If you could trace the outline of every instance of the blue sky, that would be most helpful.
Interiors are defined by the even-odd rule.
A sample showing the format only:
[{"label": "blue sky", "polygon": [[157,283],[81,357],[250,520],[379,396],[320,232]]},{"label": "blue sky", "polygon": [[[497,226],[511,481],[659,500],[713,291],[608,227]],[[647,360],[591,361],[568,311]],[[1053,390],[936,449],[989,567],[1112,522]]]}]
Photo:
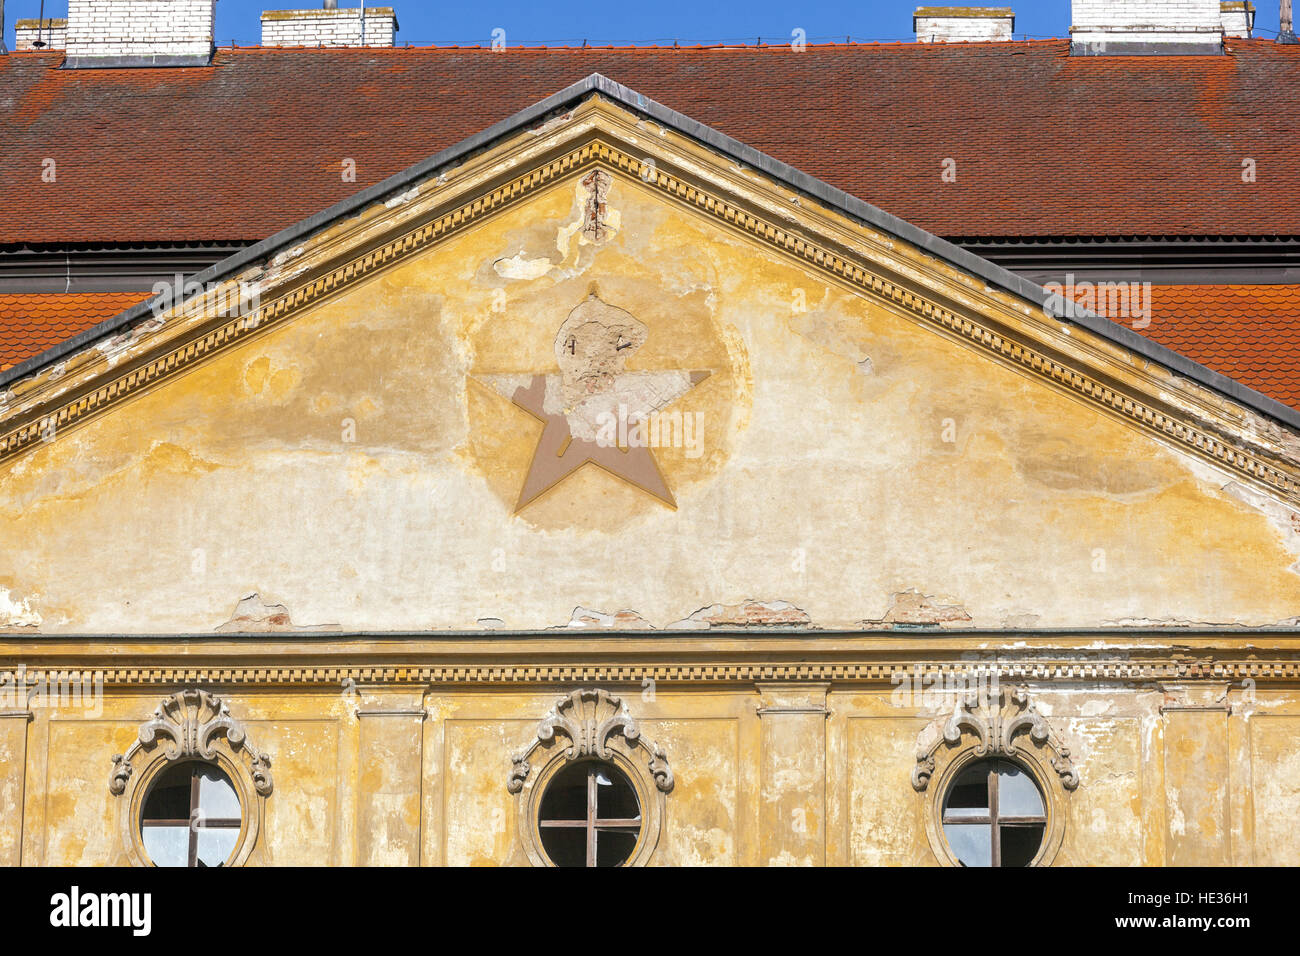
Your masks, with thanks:
[{"label": "blue sky", "polygon": [[[370,5],[394,5],[400,22],[399,43],[490,43],[493,29],[505,29],[507,43],[619,43],[747,41],[788,41],[794,28],[803,28],[809,40],[851,37],[864,40],[912,39],[911,15],[919,0],[728,0],[657,0],[650,2],[563,5],[509,0],[463,4],[437,0],[377,0]],[[217,0],[217,44],[256,45],[260,37],[259,17],[262,10],[320,6],[319,2],[278,3],[273,0]],[[1070,0],[1000,0],[1016,10],[1016,33],[1034,36],[1066,36],[1070,17]],[[6,40],[12,49],[14,20],[38,15],[41,0],[5,0]],[[1257,36],[1275,36],[1278,24],[1278,0],[1254,0],[1258,9]],[[67,0],[45,0],[46,17],[66,17]],[[341,0],[340,6],[358,6],[356,2]]]}]

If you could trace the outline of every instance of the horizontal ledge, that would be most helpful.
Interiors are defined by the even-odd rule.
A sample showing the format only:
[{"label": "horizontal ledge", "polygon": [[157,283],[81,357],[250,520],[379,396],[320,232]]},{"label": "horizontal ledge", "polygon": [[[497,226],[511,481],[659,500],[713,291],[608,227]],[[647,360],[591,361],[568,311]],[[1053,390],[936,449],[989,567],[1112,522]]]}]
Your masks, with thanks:
[{"label": "horizontal ledge", "polygon": [[742,637],[749,639],[800,637],[812,639],[841,638],[894,639],[909,641],[928,637],[1024,640],[1028,639],[1053,640],[1064,637],[1085,638],[1104,641],[1167,637],[1300,637],[1300,625],[1274,625],[1255,627],[1236,625],[1170,625],[1123,627],[992,628],[904,625],[887,628],[824,628],[758,625],[746,627],[717,627],[674,629],[636,628],[456,629],[421,631],[351,631],[339,630],[223,632],[219,633],[163,632],[125,634],[116,632],[53,633],[0,631],[0,648],[9,642],[49,645],[72,642],[95,643],[145,643],[180,642],[197,644],[246,641],[321,644],[373,641],[436,642],[450,640],[492,641],[525,639],[630,640],[649,638],[683,640]]}]

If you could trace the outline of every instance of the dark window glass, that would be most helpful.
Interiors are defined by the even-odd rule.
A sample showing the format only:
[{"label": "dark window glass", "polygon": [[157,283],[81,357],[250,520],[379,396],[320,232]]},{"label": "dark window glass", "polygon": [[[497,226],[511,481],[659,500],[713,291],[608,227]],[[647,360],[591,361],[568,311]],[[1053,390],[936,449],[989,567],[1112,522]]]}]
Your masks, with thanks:
[{"label": "dark window glass", "polygon": [[541,838],[544,851],[553,864],[559,867],[583,867],[587,866],[586,855],[586,841],[587,835],[585,829],[553,827],[543,825],[541,829]]},{"label": "dark window glass", "polygon": [[[639,819],[639,808],[634,790],[620,774],[611,775],[602,768],[596,772],[597,815],[598,819]],[[639,826],[635,829],[639,832]]]},{"label": "dark window glass", "polygon": [[553,777],[541,799],[539,823],[542,846],[550,862],[557,866],[618,866],[626,862],[635,848],[641,829],[641,819],[635,790],[624,774],[611,764],[589,761],[568,765]]},{"label": "dark window glass", "polygon": [[962,771],[954,783],[947,798],[945,818],[970,816],[979,817],[987,814],[989,805],[988,784],[988,772],[983,766],[977,764]]},{"label": "dark window glass", "polygon": [[1042,843],[1045,826],[1041,824],[1003,824],[1000,828],[1001,850],[1001,865],[1005,867],[1027,867],[1037,854]]},{"label": "dark window glass", "polygon": [[1036,782],[1021,766],[1006,760],[983,760],[961,770],[945,797],[942,822],[949,848],[963,866],[1027,866],[1033,861],[1042,845],[1046,827],[1045,804]]},{"label": "dark window glass", "polygon": [[586,773],[572,773],[576,768],[570,767],[556,775],[543,796],[541,807],[541,816],[542,820],[585,821],[587,817],[588,787]]},{"label": "dark window glass", "polygon": [[638,837],[638,831],[634,830],[627,831],[608,829],[599,829],[596,834],[597,848],[596,865],[600,867],[615,867],[620,865],[630,857],[635,847]]}]

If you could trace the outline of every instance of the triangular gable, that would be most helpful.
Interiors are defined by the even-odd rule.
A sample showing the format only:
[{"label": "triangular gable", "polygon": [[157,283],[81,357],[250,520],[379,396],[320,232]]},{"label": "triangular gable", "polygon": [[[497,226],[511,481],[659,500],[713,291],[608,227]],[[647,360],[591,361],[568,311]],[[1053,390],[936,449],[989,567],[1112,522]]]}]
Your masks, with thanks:
[{"label": "triangular gable", "polygon": [[[656,191],[786,254],[830,279],[1019,371],[1051,383],[1087,404],[1292,501],[1300,494],[1300,476],[1282,428],[1300,428],[1299,413],[1105,319],[1069,306],[1036,285],[597,75],[593,76],[444,153],[195,275],[188,285],[212,290],[158,316],[158,300],[144,303],[0,375],[9,392],[0,408],[0,462],[217,351],[284,320],[322,297],[437,242],[561,177],[596,168],[638,177]],[[260,302],[255,313],[229,318],[249,290]]]}]

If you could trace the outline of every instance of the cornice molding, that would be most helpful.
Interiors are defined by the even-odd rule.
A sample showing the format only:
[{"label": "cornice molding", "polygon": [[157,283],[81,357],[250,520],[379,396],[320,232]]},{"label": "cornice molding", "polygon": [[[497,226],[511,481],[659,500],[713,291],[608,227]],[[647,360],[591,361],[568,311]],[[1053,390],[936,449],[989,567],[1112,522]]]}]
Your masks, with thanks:
[{"label": "cornice molding", "polygon": [[1005,683],[1108,683],[1134,686],[1193,681],[1279,683],[1300,682],[1300,655],[1263,659],[1245,650],[1240,656],[1187,660],[1172,654],[1167,658],[1070,660],[1036,651],[1019,660],[1012,658],[951,663],[908,654],[873,660],[869,656],[822,661],[803,659],[754,661],[678,662],[649,658],[612,663],[595,660],[576,650],[569,660],[540,663],[521,652],[518,658],[489,663],[366,663],[220,664],[194,666],[140,665],[47,669],[25,666],[30,680],[92,680],[102,687],[265,686],[336,691],[350,682],[404,688],[444,685],[485,686],[599,684],[641,686],[647,678],[659,684],[795,684],[816,682],[878,686],[887,689],[903,682],[949,684],[977,676]]},{"label": "cornice molding", "polygon": [[[266,332],[338,291],[424,251],[540,191],[599,166],[733,231],[739,232],[870,300],[1028,375],[1150,435],[1163,444],[1191,454],[1299,506],[1300,466],[1248,446],[1249,423],[1234,421],[1229,400],[1209,400],[1193,386],[1182,389],[1173,375],[1143,379],[1113,343],[1091,342],[1083,331],[1069,337],[1070,355],[1052,330],[1060,322],[1038,315],[1039,333],[1007,324],[1029,322],[1033,310],[1020,302],[1018,311],[974,282],[957,283],[940,269],[928,270],[924,283],[892,277],[898,259],[872,231],[805,203],[786,207],[779,222],[771,195],[763,209],[757,194],[771,188],[752,173],[720,165],[705,169],[711,157],[699,146],[688,156],[681,144],[658,144],[624,112],[598,100],[584,106],[583,120],[557,132],[559,153],[543,159],[517,144],[507,151],[517,160],[532,162],[524,173],[485,188],[482,172],[462,177],[467,189],[483,189],[385,239],[383,214],[372,209],[364,223],[320,241],[336,260],[316,268],[320,257],[311,253],[311,276],[263,303],[254,314],[220,320],[204,315],[205,304],[227,301],[214,290],[177,308],[185,338],[149,337],[154,354],[142,354],[120,371],[98,367],[70,389],[57,385],[59,375],[50,374],[10,402],[9,422],[0,435],[0,464],[136,395],[210,357]],[[346,241],[378,243],[344,252]],[[305,267],[286,271],[287,280],[303,274]]]}]

